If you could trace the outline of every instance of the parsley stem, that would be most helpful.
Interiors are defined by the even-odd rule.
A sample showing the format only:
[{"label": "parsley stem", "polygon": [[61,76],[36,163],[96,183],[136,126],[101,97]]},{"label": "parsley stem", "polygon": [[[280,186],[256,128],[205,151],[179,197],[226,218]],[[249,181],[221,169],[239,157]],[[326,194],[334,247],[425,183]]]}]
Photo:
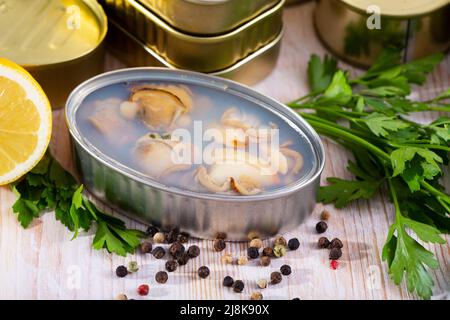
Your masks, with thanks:
[{"label": "parsley stem", "polygon": [[423,179],[420,183],[423,187],[433,195],[439,199],[439,198],[444,200],[446,203],[450,204],[450,196],[438,190],[424,180]]}]

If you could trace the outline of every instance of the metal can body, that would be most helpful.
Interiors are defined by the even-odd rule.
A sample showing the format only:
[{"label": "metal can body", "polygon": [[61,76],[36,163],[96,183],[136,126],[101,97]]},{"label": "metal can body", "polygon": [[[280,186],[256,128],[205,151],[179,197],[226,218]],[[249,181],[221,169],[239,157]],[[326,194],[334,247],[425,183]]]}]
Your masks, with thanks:
[{"label": "metal can body", "polygon": [[[396,3],[388,8],[381,6],[384,1],[379,1],[381,7],[365,7],[365,0],[318,0],[314,16],[315,28],[320,38],[330,51],[340,58],[356,65],[367,67],[371,65],[385,46],[394,46],[404,48],[404,60],[406,61],[423,57],[429,54],[447,50],[450,46],[450,4],[445,4],[445,1],[440,1],[443,5],[435,7],[430,7],[428,12],[427,7],[415,7],[406,5],[403,11],[401,9],[402,3]],[[380,9],[379,29],[373,16],[378,13],[370,10]],[[377,5],[377,1],[373,1],[373,5]],[[371,13],[366,13],[367,8]],[[372,20],[368,21],[370,15]]]},{"label": "metal can body", "polygon": [[259,0],[253,1],[231,0],[165,0],[141,0],[141,3],[147,8],[154,12],[174,28],[186,33],[202,35],[210,35],[226,33],[252,19],[279,2],[279,0]]},{"label": "metal can body", "polygon": [[57,0],[25,0],[21,1],[5,0],[3,5],[6,10],[0,11],[0,28],[2,32],[0,36],[0,55],[21,65],[33,75],[43,88],[49,98],[53,108],[63,107],[66,99],[70,92],[81,82],[103,71],[104,41],[107,31],[107,20],[102,8],[95,0],[69,0],[65,1]]},{"label": "metal can body", "polygon": [[[162,57],[131,34],[125,30],[112,20],[110,20],[109,30],[107,38],[107,47],[110,52],[125,64],[130,67],[150,66],[165,67],[172,69],[177,69],[177,67],[171,64]],[[214,72],[206,73],[209,74],[226,78],[249,85],[255,84],[270,74],[275,67],[279,53],[283,32],[279,32],[281,33],[272,41],[243,59],[227,68]]]},{"label": "metal can body", "polygon": [[[226,232],[229,240],[245,240],[249,232],[256,232],[262,237],[267,237],[290,230],[297,226],[311,214],[315,204],[315,197],[324,163],[324,151],[319,137],[307,123],[289,108],[267,97],[239,84],[224,79],[191,72],[157,68],[134,68],[115,71],[98,76],[82,84],[73,91],[68,100],[66,107],[66,117],[74,148],[74,157],[84,184],[96,197],[135,219],[165,227],[177,226],[197,237],[206,238],[213,238],[217,232]],[[101,153],[81,135],[77,127],[75,117],[77,109],[88,94],[107,85],[124,81],[162,81],[179,80],[186,84],[190,83],[214,88],[230,94],[257,102],[260,107],[269,109],[275,114],[300,130],[313,150],[313,159],[305,159],[313,164],[310,171],[294,183],[271,192],[249,196],[235,196],[194,192],[162,185],[140,175],[131,169]]]},{"label": "metal can body", "polygon": [[272,41],[279,35],[282,29],[282,11],[284,0],[280,1],[277,5],[230,32],[216,36],[194,36],[176,30],[137,1],[133,0],[120,1],[116,0],[100,0],[104,7],[109,17],[134,36],[146,46],[154,51],[172,65],[178,68],[204,72],[216,72],[231,66]]}]

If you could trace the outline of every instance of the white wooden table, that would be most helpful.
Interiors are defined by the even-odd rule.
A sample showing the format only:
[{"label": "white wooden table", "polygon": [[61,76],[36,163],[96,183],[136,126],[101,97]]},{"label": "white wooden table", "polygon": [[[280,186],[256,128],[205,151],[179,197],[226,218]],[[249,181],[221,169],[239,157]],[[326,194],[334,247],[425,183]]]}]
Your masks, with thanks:
[{"label": "white wooden table", "polygon": [[[338,270],[330,270],[327,250],[316,249],[318,236],[314,229],[323,206],[319,203],[309,220],[286,237],[297,236],[301,243],[299,250],[290,253],[283,259],[273,260],[271,267],[260,267],[254,262],[245,266],[225,265],[220,262],[221,254],[212,251],[212,241],[195,241],[202,249],[201,256],[170,274],[167,285],[155,284],[154,273],[164,269],[164,260],[156,260],[151,256],[138,254],[124,258],[110,255],[103,251],[96,251],[91,248],[92,234],[85,234],[70,242],[71,234],[49,213],[34,222],[32,226],[24,231],[10,208],[16,198],[7,186],[0,189],[0,299],[110,299],[120,292],[137,299],[136,288],[139,284],[148,283],[151,288],[148,299],[248,299],[251,293],[257,289],[255,280],[265,277],[285,263],[291,264],[294,272],[279,285],[264,289],[263,294],[266,299],[290,299],[297,297],[304,299],[410,299],[416,297],[408,292],[404,284],[398,287],[389,280],[385,264],[381,260],[381,251],[389,225],[393,217],[393,209],[386,197],[378,195],[372,202],[360,201],[343,210],[327,207],[332,215],[329,222],[329,228],[325,235],[331,238],[336,236],[344,240],[343,256]],[[253,88],[282,101],[288,101],[307,93],[306,67],[311,53],[322,54],[326,52],[315,36],[312,24],[312,2],[304,5],[291,7],[285,10],[286,32],[276,70],[266,79]],[[426,246],[435,254],[441,267],[432,273],[436,283],[434,292],[437,296],[449,290],[450,260],[450,245]],[[350,177],[345,169],[348,154],[332,142],[324,140],[327,159],[322,181],[328,176]],[[55,112],[52,151],[66,166],[70,167],[67,130],[61,112]],[[424,99],[450,86],[450,58],[449,56],[431,76],[426,87],[414,93]],[[120,280],[115,275],[115,267],[135,259],[141,266],[141,271]],[[221,281],[226,274],[245,281],[246,287],[242,294],[237,294],[221,286]],[[197,277],[196,271],[202,264],[211,268],[211,276],[203,281]],[[237,256],[246,253],[246,244],[228,244],[228,250]],[[122,65],[109,56],[106,62],[108,70]],[[144,228],[140,224],[126,219],[129,227]],[[424,114],[421,119],[429,120],[431,116]],[[349,66],[343,65],[354,72]]]}]

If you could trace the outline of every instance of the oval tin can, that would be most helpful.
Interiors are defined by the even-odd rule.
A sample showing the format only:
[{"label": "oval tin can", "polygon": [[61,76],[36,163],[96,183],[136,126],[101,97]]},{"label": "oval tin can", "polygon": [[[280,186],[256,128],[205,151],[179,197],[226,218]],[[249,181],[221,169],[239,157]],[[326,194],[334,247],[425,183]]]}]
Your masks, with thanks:
[{"label": "oval tin can", "polygon": [[357,66],[368,67],[373,63],[384,47],[389,46],[394,46],[402,48],[404,61],[408,61],[426,56],[433,53],[447,50],[450,46],[450,0],[406,0],[402,1],[382,0],[318,0],[314,15],[315,28],[320,39],[331,52],[342,59]]},{"label": "oval tin can", "polygon": [[275,39],[280,33],[282,29],[282,12],[284,0],[251,20],[227,33],[214,36],[196,36],[181,32],[175,29],[136,0],[100,0],[109,18],[114,21],[148,47],[154,51],[172,65],[178,68],[202,72],[215,72],[230,67]]},{"label": "oval tin can", "polygon": [[3,7],[0,11],[0,55],[21,65],[29,71],[42,87],[49,98],[53,108],[63,107],[70,92],[81,82],[103,71],[103,43],[107,30],[107,19],[100,5],[94,0],[4,0],[0,2]]},{"label": "oval tin can", "polygon": [[[319,136],[300,116],[286,106],[249,88],[228,80],[194,72],[174,70],[163,68],[136,68],[119,70],[103,74],[86,81],[76,88],[70,95],[66,105],[66,118],[73,144],[73,155],[84,185],[94,196],[121,212],[143,222],[157,225],[165,228],[178,227],[196,237],[205,238],[213,238],[219,232],[225,232],[230,240],[246,240],[249,234],[257,234],[264,238],[293,229],[310,216],[315,205],[315,198],[324,164],[324,150]],[[310,148],[312,156],[304,161],[311,161],[310,169],[298,180],[286,186],[260,194],[247,196],[202,193],[164,185],[146,176],[107,156],[89,142],[87,138],[80,133],[76,115],[85,98],[95,91],[110,85],[124,82],[129,83],[136,81],[156,82],[161,81],[190,85],[202,86],[249,101],[281,118],[285,124],[294,128]]]}]

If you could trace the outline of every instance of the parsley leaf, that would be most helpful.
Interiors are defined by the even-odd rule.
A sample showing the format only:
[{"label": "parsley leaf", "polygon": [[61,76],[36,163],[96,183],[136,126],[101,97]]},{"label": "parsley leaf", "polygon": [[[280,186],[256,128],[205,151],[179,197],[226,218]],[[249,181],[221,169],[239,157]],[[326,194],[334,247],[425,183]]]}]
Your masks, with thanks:
[{"label": "parsley leaf", "polygon": [[361,119],[369,128],[376,136],[387,136],[391,132],[393,132],[409,127],[409,124],[393,116],[389,117],[385,115],[381,114],[375,112]]},{"label": "parsley leaf", "polygon": [[310,87],[313,92],[321,92],[325,90],[329,85],[333,76],[337,70],[337,62],[335,59],[328,56],[324,56],[323,63],[318,55],[312,55],[310,60],[308,64],[308,79]]}]

